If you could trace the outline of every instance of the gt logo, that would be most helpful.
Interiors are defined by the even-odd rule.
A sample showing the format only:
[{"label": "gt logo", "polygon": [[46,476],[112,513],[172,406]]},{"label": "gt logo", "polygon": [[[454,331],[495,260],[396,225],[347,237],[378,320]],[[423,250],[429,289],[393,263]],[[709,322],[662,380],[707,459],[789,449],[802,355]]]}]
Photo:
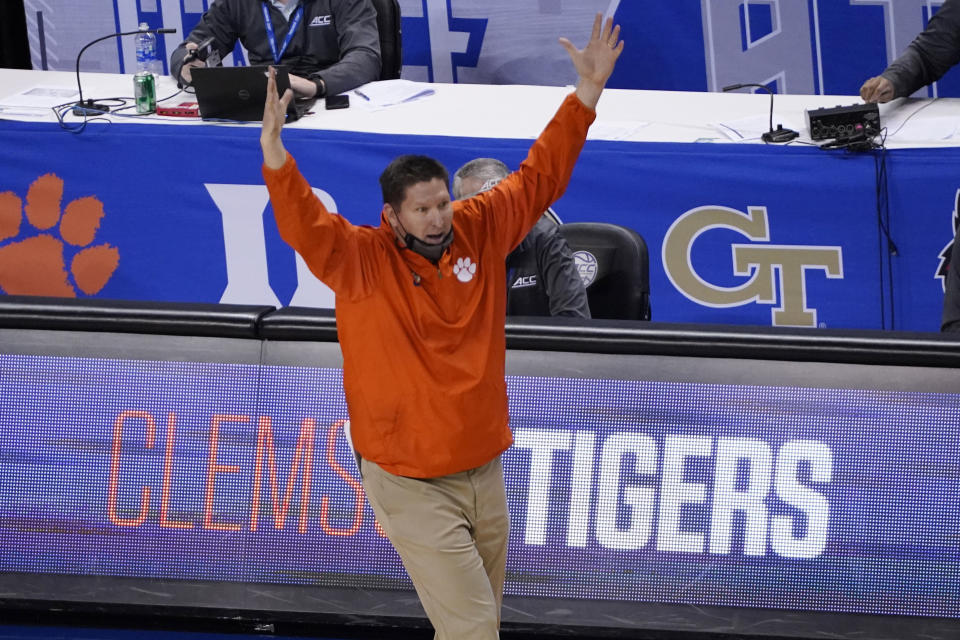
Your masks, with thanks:
[{"label": "gt logo", "polygon": [[521,276],[516,279],[513,284],[511,288],[516,289],[521,288],[532,287],[537,285],[537,279],[536,275],[530,275],[528,276]]},{"label": "gt logo", "polygon": [[680,216],[667,231],[662,248],[662,259],[668,277],[674,286],[690,300],[709,307],[731,307],[752,303],[777,304],[777,289],[773,274],[778,273],[780,304],[771,311],[773,326],[817,326],[816,310],[807,307],[805,272],[810,269],[823,270],[829,279],[843,279],[841,247],[827,246],[731,244],[734,275],[750,277],[742,286],[720,287],[706,281],[692,268],[691,257],[693,244],[700,235],[714,228],[733,229],[755,242],[768,242],[770,238],[766,207],[749,207],[747,214],[726,207],[706,206],[693,209]]}]

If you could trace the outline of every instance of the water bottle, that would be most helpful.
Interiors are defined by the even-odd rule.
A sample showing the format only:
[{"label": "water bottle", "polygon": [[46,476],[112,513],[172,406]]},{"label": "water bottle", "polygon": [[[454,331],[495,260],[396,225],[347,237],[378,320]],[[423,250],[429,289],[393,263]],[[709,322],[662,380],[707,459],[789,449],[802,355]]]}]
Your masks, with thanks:
[{"label": "water bottle", "polygon": [[156,34],[146,31],[150,28],[146,22],[141,22],[139,26],[140,33],[135,36],[137,67],[137,72],[149,72],[156,75],[156,63],[159,62],[157,55],[157,49]]}]

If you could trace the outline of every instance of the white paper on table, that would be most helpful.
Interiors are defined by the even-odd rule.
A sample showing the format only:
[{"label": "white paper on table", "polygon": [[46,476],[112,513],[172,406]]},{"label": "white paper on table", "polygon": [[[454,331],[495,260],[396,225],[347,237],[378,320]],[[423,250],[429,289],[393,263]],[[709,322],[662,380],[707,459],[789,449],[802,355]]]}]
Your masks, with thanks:
[{"label": "white paper on table", "polygon": [[593,140],[625,140],[627,141],[640,139],[639,131],[650,124],[648,122],[638,121],[606,121],[602,122],[594,122],[589,129],[587,138]]},{"label": "white paper on table", "polygon": [[[763,133],[769,132],[770,122],[769,114],[758,114],[758,115],[712,123],[710,125],[727,138],[733,141],[743,141],[759,139]],[[775,113],[774,122],[774,129],[779,124],[786,128],[801,132],[795,124],[783,119],[777,118]]]},{"label": "white paper on table", "polygon": [[48,115],[51,108],[60,105],[76,101],[79,96],[77,89],[54,86],[37,85],[18,93],[0,99],[0,114],[17,115]]},{"label": "white paper on table", "polygon": [[909,114],[904,114],[901,118],[892,118],[885,122],[881,119],[881,124],[888,130],[888,139],[919,141],[929,141],[949,139],[955,135],[959,124],[956,117],[948,116],[923,117],[923,113],[911,118]]},{"label": "white paper on table", "polygon": [[372,82],[357,88],[352,91],[355,97],[354,102],[367,109],[374,110],[423,98],[433,95],[436,91],[430,83],[420,83],[402,79],[389,80]]}]

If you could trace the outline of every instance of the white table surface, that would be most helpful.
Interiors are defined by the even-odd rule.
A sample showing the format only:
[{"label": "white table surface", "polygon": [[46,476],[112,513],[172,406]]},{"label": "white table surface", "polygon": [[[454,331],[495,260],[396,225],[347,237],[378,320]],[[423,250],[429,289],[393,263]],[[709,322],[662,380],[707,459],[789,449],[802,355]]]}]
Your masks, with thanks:
[{"label": "white table surface", "polygon": [[[326,111],[319,101],[314,113],[286,126],[291,129],[314,129],[392,134],[535,139],[571,87],[503,85],[432,84],[434,96],[372,112],[356,104],[348,109]],[[766,127],[770,103],[768,94],[684,92],[607,89],[597,108],[598,117],[590,132],[589,139],[643,142],[733,142],[716,127],[716,123]],[[894,127],[916,112],[899,131],[891,129],[887,142],[888,148],[960,146],[960,133],[943,140],[944,128],[960,121],[960,98],[935,99],[901,99],[880,107],[881,122]],[[774,125],[781,122],[801,132],[800,140],[809,141],[804,110],[860,103],[856,96],[777,95],[774,100]],[[0,101],[37,85],[76,88],[76,75],[69,72],[0,69]],[[112,96],[132,96],[133,90],[132,74],[81,73],[84,98],[100,99]],[[110,115],[113,121],[194,125],[202,120],[160,116],[129,117]],[[0,118],[28,121],[57,121],[51,110],[35,116],[0,108]],[[173,78],[162,77],[157,85],[159,99],[177,92]],[[182,93],[163,104],[171,106],[194,98]],[[762,143],[743,128],[748,135],[745,143]],[[82,118],[69,114],[66,122],[80,122]],[[242,125],[221,125],[257,127],[257,123]]]}]

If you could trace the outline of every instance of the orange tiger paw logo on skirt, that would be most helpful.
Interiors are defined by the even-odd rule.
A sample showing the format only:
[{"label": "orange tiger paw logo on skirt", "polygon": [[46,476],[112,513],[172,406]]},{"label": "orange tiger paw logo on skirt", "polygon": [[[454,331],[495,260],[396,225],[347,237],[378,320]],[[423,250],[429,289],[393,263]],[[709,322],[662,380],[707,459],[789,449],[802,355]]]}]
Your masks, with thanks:
[{"label": "orange tiger paw logo on skirt", "polygon": [[10,191],[0,193],[0,290],[6,294],[76,297],[78,290],[87,295],[97,294],[112,277],[119,263],[119,250],[105,243],[92,245],[104,213],[102,201],[92,196],[74,199],[61,209],[63,194],[63,180],[54,174],[46,174],[37,178],[29,187],[25,204],[19,196]]}]

